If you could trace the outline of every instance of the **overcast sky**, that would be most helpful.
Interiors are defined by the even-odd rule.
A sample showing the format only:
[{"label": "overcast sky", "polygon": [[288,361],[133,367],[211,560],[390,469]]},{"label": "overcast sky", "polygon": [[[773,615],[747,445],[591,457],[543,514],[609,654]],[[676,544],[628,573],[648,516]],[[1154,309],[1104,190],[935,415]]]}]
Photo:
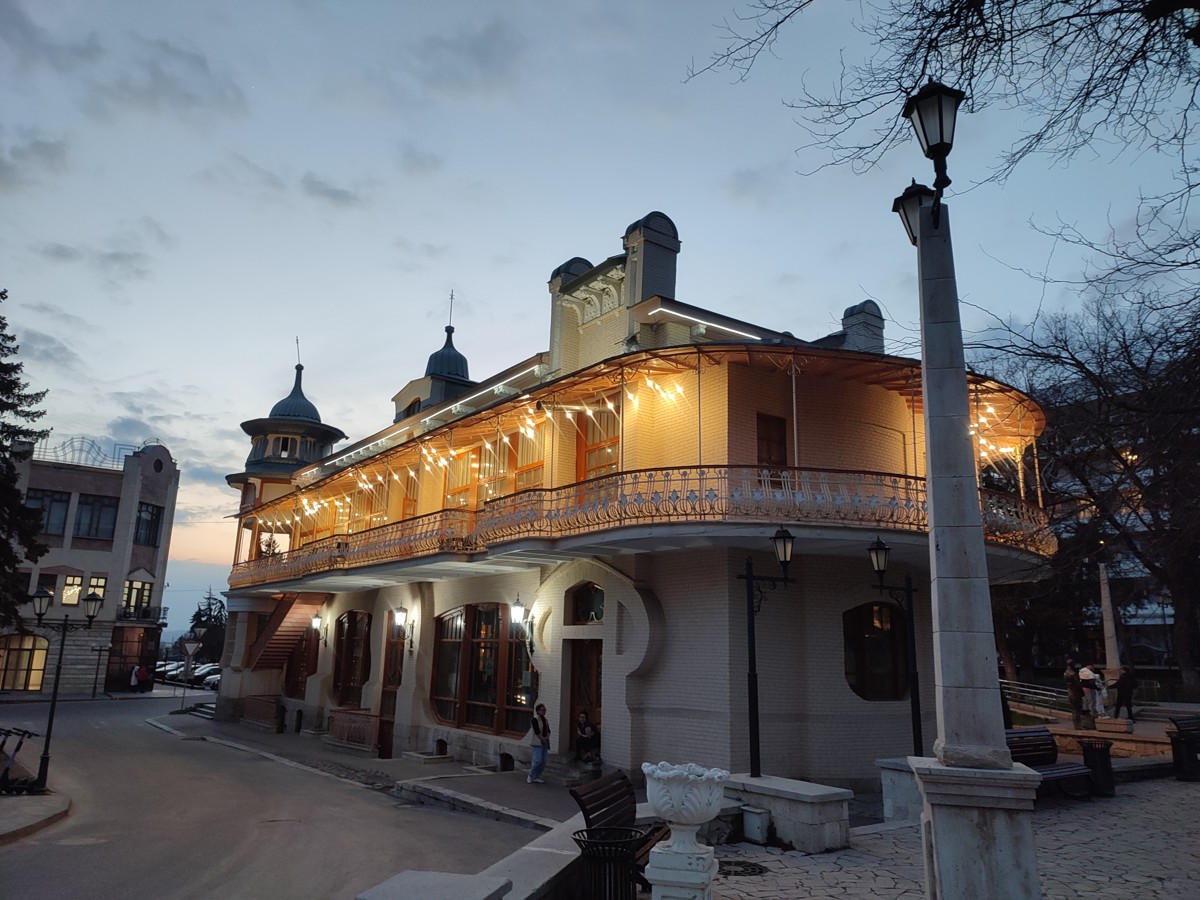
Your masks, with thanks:
[{"label": "overcast sky", "polygon": [[[236,495],[223,476],[241,470],[250,446],[238,423],[264,415],[291,389],[298,339],[306,392],[327,422],[357,439],[390,424],[394,391],[423,372],[427,356],[441,345],[453,289],[455,339],[477,381],[548,346],[550,271],[574,255],[596,262],[619,252],[626,225],[657,208],[675,220],[681,236],[677,299],[811,339],[837,329],[843,309],[871,297],[885,310],[889,351],[917,356],[915,254],[890,206],[912,176],[929,184],[933,172],[914,142],[873,171],[815,170],[823,161],[783,101],[833,84],[839,56],[863,52],[848,19],[862,8],[854,3],[820,4],[790,29],[744,83],[723,72],[686,80],[688,69],[720,47],[720,23],[737,8],[734,0],[401,3],[304,0],[0,0],[0,203],[0,282],[11,294],[2,311],[18,341],[31,388],[51,390],[44,404],[54,443],[79,435],[111,447],[157,439],[169,448],[183,470],[165,601],[180,626],[208,586],[223,591],[232,553]],[[1017,111],[963,117],[950,163],[958,283],[964,302],[1017,317],[1072,301],[1022,276],[1019,269],[1074,274],[1082,260],[1032,230],[1062,219],[1098,236],[1126,225],[1139,189],[1166,167],[1110,146],[1064,167],[1032,160],[1007,185],[983,185],[998,151],[1016,139],[1023,121]],[[968,307],[968,328],[983,319]]]}]

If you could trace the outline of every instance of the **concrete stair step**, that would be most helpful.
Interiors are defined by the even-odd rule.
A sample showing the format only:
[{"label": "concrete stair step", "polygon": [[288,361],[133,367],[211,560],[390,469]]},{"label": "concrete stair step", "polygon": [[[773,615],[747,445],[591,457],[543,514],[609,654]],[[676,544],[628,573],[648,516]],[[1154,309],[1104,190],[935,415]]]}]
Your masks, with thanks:
[{"label": "concrete stair step", "polygon": [[194,705],[189,711],[189,714],[203,719],[211,720],[215,718],[215,704],[211,703],[202,703]]}]

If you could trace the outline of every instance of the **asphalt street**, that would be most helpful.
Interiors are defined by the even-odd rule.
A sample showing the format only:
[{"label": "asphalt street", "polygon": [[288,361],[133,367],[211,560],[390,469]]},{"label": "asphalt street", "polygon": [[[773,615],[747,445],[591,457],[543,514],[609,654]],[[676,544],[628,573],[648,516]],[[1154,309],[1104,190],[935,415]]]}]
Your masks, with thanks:
[{"label": "asphalt street", "polygon": [[[211,741],[182,739],[148,725],[146,719],[169,714],[179,701],[169,698],[121,702],[60,702],[51,747],[50,788],[71,797],[71,815],[33,835],[0,848],[0,896],[7,900],[66,900],[232,898],[349,898],[406,868],[475,873],[536,837],[531,829],[433,808],[405,805],[386,793]],[[0,705],[0,725],[44,731],[47,704]],[[20,760],[36,770],[40,742],[22,749]]]}]

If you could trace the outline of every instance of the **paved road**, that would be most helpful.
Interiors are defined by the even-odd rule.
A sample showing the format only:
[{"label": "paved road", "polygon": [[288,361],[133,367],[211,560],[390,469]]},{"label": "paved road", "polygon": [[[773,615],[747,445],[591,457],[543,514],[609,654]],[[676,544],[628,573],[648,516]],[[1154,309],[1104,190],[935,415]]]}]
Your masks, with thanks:
[{"label": "paved road", "polygon": [[[52,746],[50,787],[72,797],[71,815],[32,836],[0,848],[0,896],[7,900],[70,900],[144,897],[165,900],[200,898],[348,898],[406,868],[474,873],[537,837],[530,829],[446,811],[402,805],[385,793],[209,741],[180,739],[145,724],[147,718],[166,715],[179,701],[150,699],[133,702],[59,703]],[[0,706],[0,725],[44,730],[46,704]],[[23,763],[35,768],[41,745],[28,745],[20,752]]]}]

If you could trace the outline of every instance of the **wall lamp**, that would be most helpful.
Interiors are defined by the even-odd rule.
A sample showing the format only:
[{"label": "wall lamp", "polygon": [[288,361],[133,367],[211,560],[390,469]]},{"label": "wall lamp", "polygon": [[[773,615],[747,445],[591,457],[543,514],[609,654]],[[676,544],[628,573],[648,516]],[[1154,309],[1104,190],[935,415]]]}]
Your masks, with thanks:
[{"label": "wall lamp", "polygon": [[519,593],[510,608],[510,620],[521,627],[520,639],[526,642],[528,654],[531,658],[534,654],[534,646],[533,631],[536,619],[532,614],[532,610],[521,604]]},{"label": "wall lamp", "polygon": [[405,630],[405,634],[408,640],[408,652],[411,656],[415,651],[415,633],[416,625],[415,618],[410,626],[409,621],[409,611],[403,607],[399,607],[393,610],[393,619],[396,626]]},{"label": "wall lamp", "polygon": [[322,617],[319,612],[312,616],[311,622],[311,626],[313,630],[319,637],[323,645],[327,647],[327,626],[324,625]]}]

